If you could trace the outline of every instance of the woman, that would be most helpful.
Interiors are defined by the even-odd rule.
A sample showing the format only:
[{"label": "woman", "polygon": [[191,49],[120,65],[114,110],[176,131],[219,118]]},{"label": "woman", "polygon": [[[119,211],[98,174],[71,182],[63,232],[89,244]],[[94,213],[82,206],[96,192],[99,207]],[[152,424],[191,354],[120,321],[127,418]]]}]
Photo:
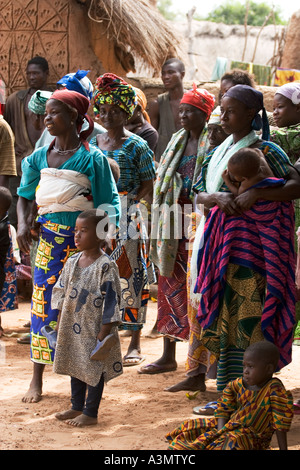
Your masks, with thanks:
[{"label": "woman", "polygon": [[[292,162],[299,171],[300,167],[299,161],[300,155],[300,83],[292,82],[279,87],[276,91],[273,104],[273,115],[275,123],[278,128],[271,131],[270,140],[280,146],[287,154]],[[300,332],[300,242],[300,202],[298,199],[295,203],[295,219],[296,241],[297,258],[296,271],[296,297],[297,301],[296,308],[296,315],[297,325],[294,334],[294,341],[299,344]],[[299,414],[300,400],[295,405],[295,413]]]},{"label": "woman", "polygon": [[[247,253],[255,253],[247,244],[251,238],[248,229],[252,227],[254,236],[259,235],[255,226],[247,225],[247,218],[239,215],[252,207],[258,200],[279,201],[291,201],[299,196],[299,175],[291,165],[287,156],[280,147],[265,140],[260,140],[255,131],[263,127],[263,139],[268,138],[268,127],[267,118],[263,104],[263,95],[258,91],[246,85],[236,85],[227,91],[221,100],[221,119],[223,128],[229,137],[205,159],[200,178],[194,188],[198,192],[197,201],[209,209],[216,207],[227,216],[240,216],[227,220],[234,225],[232,230],[238,229],[243,224],[246,236],[241,238],[237,248],[245,249],[244,255],[227,260],[226,271],[226,278],[222,278],[223,283],[217,311],[212,309],[217,305],[212,305],[207,309],[203,287],[209,278],[208,270],[198,283],[198,291],[203,295],[197,317],[203,329],[202,343],[218,358],[217,387],[221,392],[227,383],[242,374],[243,353],[248,345],[261,340],[266,337],[279,347],[281,355],[280,368],[291,360],[291,341],[294,318],[293,286],[288,286],[284,279],[282,285],[278,290],[282,303],[282,312],[274,312],[274,308],[279,302],[276,298],[268,316],[264,310],[272,296],[264,298],[268,294],[270,266],[264,271],[248,260]],[[275,177],[286,180],[284,187],[252,188],[235,198],[228,190],[221,176],[231,155],[242,147],[252,147],[261,149]],[[274,253],[280,253],[280,258],[272,262],[279,265],[282,259],[288,256],[286,268],[287,280],[291,277],[293,260],[293,216],[288,212],[286,226],[280,225],[279,233],[286,228],[287,234],[284,243],[288,242],[286,254],[281,244],[277,244],[271,238],[270,243]],[[208,217],[204,232],[205,248],[216,239],[208,231],[213,228],[217,238],[226,227],[213,224],[213,209]],[[202,248],[199,253],[199,271],[202,275],[207,267]],[[286,203],[286,210],[291,211],[291,204]],[[263,119],[258,113],[263,110]],[[204,229],[200,224],[198,231]],[[265,249],[264,239],[262,244]]]},{"label": "woman", "polygon": [[[45,126],[55,138],[50,146],[41,147],[24,159],[22,166],[22,178],[18,193],[19,197],[18,208],[18,229],[17,238],[20,250],[25,253],[29,252],[31,240],[32,205],[36,201],[38,208],[38,220],[40,227],[39,244],[35,264],[31,322],[31,357],[34,363],[33,377],[28,391],[22,400],[26,402],[35,402],[41,400],[42,386],[42,378],[45,364],[53,364],[55,350],[49,344],[47,338],[40,333],[44,325],[55,326],[57,319],[58,311],[51,308],[51,295],[53,286],[62,269],[67,258],[76,251],[74,240],[74,228],[76,219],[79,213],[86,209],[104,205],[111,218],[110,234],[118,222],[120,209],[117,189],[107,160],[98,149],[89,146],[85,139],[93,126],[92,120],[86,115],[89,105],[89,100],[77,92],[66,90],[56,90],[46,104]],[[89,130],[80,133],[84,115],[89,121]]]},{"label": "woman", "polygon": [[[202,164],[209,147],[207,123],[214,105],[214,96],[203,89],[197,89],[195,85],[193,89],[185,93],[180,104],[179,113],[183,129],[174,134],[160,161],[154,192],[154,210],[152,214],[151,246],[150,251],[151,259],[158,268],[160,273],[158,283],[158,318],[157,325],[158,331],[164,335],[164,348],[162,357],[152,363],[141,368],[139,372],[146,374],[153,374],[171,371],[177,368],[175,356],[176,348],[176,340],[188,340],[190,335],[190,328],[188,316],[189,307],[187,290],[188,234],[186,229],[190,221],[189,215],[193,212],[193,197],[192,186],[199,176]],[[203,387],[208,357],[203,358],[199,352],[200,344],[193,341],[196,337],[200,326],[193,322],[191,326],[191,348],[195,347],[195,354],[189,351],[187,369],[195,374],[190,380],[197,383],[196,387]],[[174,220],[170,215],[170,207],[177,209],[174,214]],[[183,228],[182,234],[175,232],[179,228]],[[181,209],[183,213],[182,219],[179,218]],[[190,312],[191,319],[196,316]]]},{"label": "woman", "polygon": [[123,359],[123,366],[132,366],[138,364],[145,359],[141,354],[140,337],[142,328],[146,318],[146,313],[149,296],[149,284],[155,280],[153,267],[148,258],[145,243],[147,236],[144,220],[147,216],[147,209],[141,214],[142,205],[139,205],[139,201],[148,194],[152,194],[155,174],[155,168],[153,160],[153,153],[143,139],[125,129],[128,121],[132,116],[137,104],[136,94],[132,86],[116,75],[107,73],[97,79],[94,95],[94,103],[106,132],[98,136],[90,142],[98,147],[106,156],[113,159],[118,163],[120,170],[120,176],[117,186],[121,198],[122,210],[122,218],[112,257],[118,265],[121,279],[122,295],[121,294],[122,328],[132,332],[131,339],[127,352]]},{"label": "woman", "polygon": [[133,87],[137,97],[137,105],[131,117],[127,122],[126,129],[136,134],[144,139],[148,144],[150,149],[155,153],[155,151],[158,139],[158,132],[151,124],[150,118],[146,110],[147,104],[147,100],[145,94],[139,88]]}]

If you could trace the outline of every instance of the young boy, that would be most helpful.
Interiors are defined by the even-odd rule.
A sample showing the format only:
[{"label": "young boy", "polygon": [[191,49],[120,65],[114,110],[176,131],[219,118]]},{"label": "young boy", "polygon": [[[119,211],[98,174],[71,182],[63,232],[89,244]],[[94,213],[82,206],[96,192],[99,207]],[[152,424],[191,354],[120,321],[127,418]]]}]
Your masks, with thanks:
[{"label": "young boy", "polygon": [[75,244],[80,252],[72,256],[66,263],[59,279],[54,287],[52,297],[52,307],[60,310],[54,368],[55,373],[71,376],[71,409],[56,414],[56,418],[74,426],[85,426],[97,423],[98,410],[103,392],[104,383],[116,377],[122,373],[122,358],[117,326],[121,321],[119,305],[120,295],[120,285],[118,269],[116,265],[102,249],[108,225],[108,219],[104,211],[93,209],[82,213],[77,218],[75,230]]}]

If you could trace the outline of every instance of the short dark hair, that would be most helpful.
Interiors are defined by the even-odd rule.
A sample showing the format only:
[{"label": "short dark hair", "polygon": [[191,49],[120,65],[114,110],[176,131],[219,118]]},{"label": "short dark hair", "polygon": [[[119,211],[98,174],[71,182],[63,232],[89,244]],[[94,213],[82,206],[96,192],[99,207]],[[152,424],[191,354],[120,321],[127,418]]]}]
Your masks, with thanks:
[{"label": "short dark hair", "polygon": [[239,150],[230,157],[228,163],[237,167],[244,177],[245,176],[252,177],[256,175],[260,168],[261,163],[261,159],[264,154],[258,149],[245,147]]},{"label": "short dark hair", "polygon": [[267,363],[267,364],[271,364],[276,368],[278,364],[280,356],[280,354],[279,350],[275,344],[268,341],[267,340],[263,340],[252,344],[246,349],[245,353],[252,353],[257,354],[260,360],[261,360]]},{"label": "short dark hair", "polygon": [[0,186],[0,212],[2,213],[6,212],[10,208],[12,201],[12,197],[11,193],[9,189],[3,186]]},{"label": "short dark hair", "polygon": [[232,69],[231,71],[226,73],[221,77],[221,81],[223,80],[227,80],[231,81],[234,85],[239,85],[237,84],[252,86],[250,87],[255,88],[255,83],[253,75],[252,75],[247,71],[240,69]]},{"label": "short dark hair", "polygon": [[49,66],[48,62],[45,58],[38,56],[36,56],[34,57],[28,61],[27,66],[27,67],[32,64],[40,66],[41,69],[45,72],[49,71]]},{"label": "short dark hair", "polygon": [[109,221],[108,214],[104,211],[102,209],[98,209],[94,208],[95,209],[89,209],[82,212],[78,215],[78,218],[85,219],[91,219],[95,225],[95,227],[97,227],[98,223],[104,220],[106,222],[103,228],[106,233],[107,233],[109,224]]},{"label": "short dark hair", "polygon": [[163,65],[162,68],[167,65],[174,63],[177,65],[181,72],[185,72],[185,66],[183,62],[180,59],[176,58],[171,58],[167,60],[166,60]]}]

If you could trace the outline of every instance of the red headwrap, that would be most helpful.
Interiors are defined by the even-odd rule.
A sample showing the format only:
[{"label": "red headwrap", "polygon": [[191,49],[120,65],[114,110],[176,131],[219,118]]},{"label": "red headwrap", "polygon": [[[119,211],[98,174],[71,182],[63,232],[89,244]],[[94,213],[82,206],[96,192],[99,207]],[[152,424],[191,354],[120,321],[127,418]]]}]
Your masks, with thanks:
[{"label": "red headwrap", "polygon": [[195,82],[193,85],[193,89],[188,91],[184,93],[181,103],[189,104],[198,108],[204,112],[207,116],[206,120],[208,121],[211,113],[213,111],[215,102],[215,97],[205,89],[197,89]]},{"label": "red headwrap", "polygon": [[[90,116],[86,114],[90,105],[90,101],[85,96],[80,93],[71,90],[65,89],[57,90],[52,94],[50,99],[54,99],[60,101],[69,106],[76,109],[78,111],[77,130],[79,134],[80,139],[84,144],[87,149],[88,145],[86,139],[91,133],[94,127],[94,123]],[[83,117],[87,120],[89,124],[89,128],[82,132],[80,132],[83,122]]]}]

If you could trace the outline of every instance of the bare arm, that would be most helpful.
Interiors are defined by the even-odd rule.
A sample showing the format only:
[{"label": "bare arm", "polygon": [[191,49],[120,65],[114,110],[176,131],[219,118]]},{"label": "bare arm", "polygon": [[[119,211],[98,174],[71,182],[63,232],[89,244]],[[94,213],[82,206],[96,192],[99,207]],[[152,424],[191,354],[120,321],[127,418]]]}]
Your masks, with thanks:
[{"label": "bare arm", "polygon": [[20,250],[25,253],[29,253],[30,249],[30,245],[32,240],[31,231],[33,213],[32,206],[34,202],[26,199],[20,196],[19,195],[17,206],[18,225],[17,236],[17,240]]},{"label": "bare arm", "polygon": [[243,211],[247,210],[259,199],[274,201],[291,201],[300,198],[300,177],[297,171],[292,167],[288,176],[286,184],[284,186],[278,187],[267,188],[251,189],[239,195],[235,200],[237,204],[240,208]]},{"label": "bare arm", "polygon": [[219,192],[211,194],[204,192],[199,192],[197,196],[196,203],[204,205],[205,209],[210,209],[216,205],[224,212],[228,215],[234,215],[240,213],[240,210],[235,201],[233,193],[227,192]]},{"label": "bare arm", "polygon": [[148,113],[150,118],[151,124],[156,130],[158,130],[159,124],[159,105],[157,100],[153,100],[149,105],[149,108]]},{"label": "bare arm", "polygon": [[236,196],[238,195],[238,189],[235,185],[231,180],[228,173],[228,170],[226,170],[222,173],[222,177],[226,185],[230,192]]},{"label": "bare arm", "polygon": [[138,189],[137,195],[137,199],[139,200],[146,197],[147,195],[147,200],[150,199],[152,200],[153,194],[153,179],[149,180],[143,181]]}]

